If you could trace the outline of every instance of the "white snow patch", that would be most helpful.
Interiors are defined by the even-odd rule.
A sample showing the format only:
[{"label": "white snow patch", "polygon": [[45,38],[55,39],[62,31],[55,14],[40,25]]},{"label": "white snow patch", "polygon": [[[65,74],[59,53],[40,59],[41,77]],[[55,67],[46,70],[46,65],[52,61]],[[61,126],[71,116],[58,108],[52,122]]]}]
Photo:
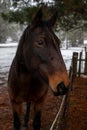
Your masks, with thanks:
[{"label": "white snow patch", "polygon": [[9,43],[0,43],[0,48],[3,47],[3,48],[5,47],[9,48],[7,47],[15,47],[19,44],[16,42],[11,42]]}]

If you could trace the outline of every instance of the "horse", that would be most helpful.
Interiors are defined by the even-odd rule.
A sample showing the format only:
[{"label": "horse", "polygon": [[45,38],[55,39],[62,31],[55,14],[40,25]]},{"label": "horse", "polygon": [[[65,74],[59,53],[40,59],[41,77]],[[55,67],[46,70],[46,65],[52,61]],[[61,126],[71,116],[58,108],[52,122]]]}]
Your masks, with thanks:
[{"label": "horse", "polygon": [[[8,82],[8,87],[9,95],[12,107],[13,115],[13,124],[14,130],[21,130],[21,128],[26,129],[28,128],[29,115],[30,111],[31,103],[35,104],[34,105],[34,114],[32,126],[34,130],[40,130],[41,128],[41,121],[42,109],[45,104],[44,103],[49,87],[54,95],[55,96],[60,96],[66,94],[68,90],[69,80],[69,79],[66,68],[60,49],[60,41],[58,37],[54,34],[53,28],[56,22],[57,18],[57,14],[56,10],[55,13],[47,20],[43,20],[43,13],[42,9],[39,9],[36,14],[31,23],[25,29],[19,41],[18,47],[14,57],[9,71]],[[21,120],[22,110],[22,106],[24,102],[26,105],[25,115],[22,122]]]}]

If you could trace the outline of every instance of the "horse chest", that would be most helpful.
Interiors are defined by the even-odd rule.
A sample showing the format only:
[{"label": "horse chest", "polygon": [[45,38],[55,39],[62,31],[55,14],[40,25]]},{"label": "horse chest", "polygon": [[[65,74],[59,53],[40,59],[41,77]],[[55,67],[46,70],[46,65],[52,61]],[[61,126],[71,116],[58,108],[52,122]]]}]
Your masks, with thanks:
[{"label": "horse chest", "polygon": [[44,96],[43,95],[47,92],[48,88],[48,85],[42,80],[40,78],[32,77],[29,75],[21,75],[20,78],[19,83],[20,81],[20,87],[19,85],[20,89],[20,94],[23,99],[28,100],[35,100],[40,98]]}]

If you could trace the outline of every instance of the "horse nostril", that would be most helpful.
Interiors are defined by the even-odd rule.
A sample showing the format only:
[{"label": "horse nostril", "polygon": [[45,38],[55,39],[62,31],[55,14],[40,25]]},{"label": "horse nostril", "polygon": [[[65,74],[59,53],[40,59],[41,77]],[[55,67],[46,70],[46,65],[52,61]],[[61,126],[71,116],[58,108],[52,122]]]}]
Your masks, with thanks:
[{"label": "horse nostril", "polygon": [[63,82],[59,83],[57,86],[57,90],[59,94],[59,95],[63,95],[67,93],[68,90],[65,86]]}]

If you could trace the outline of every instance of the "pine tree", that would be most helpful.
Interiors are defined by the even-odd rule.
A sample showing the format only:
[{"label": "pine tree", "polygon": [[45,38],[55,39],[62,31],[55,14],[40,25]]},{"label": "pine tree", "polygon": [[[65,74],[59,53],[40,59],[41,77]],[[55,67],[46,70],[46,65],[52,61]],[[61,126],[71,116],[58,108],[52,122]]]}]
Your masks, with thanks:
[{"label": "pine tree", "polygon": [[[9,10],[9,12],[7,13],[1,12],[2,16],[6,21],[6,19],[10,22],[16,22],[22,24],[26,24],[30,23],[35,13],[38,9],[40,7],[42,7],[43,8],[44,16],[47,16],[48,17],[51,13],[52,12],[55,10],[59,11],[58,12],[58,21],[57,23],[60,28],[66,31],[67,31],[73,28],[83,27],[85,29],[87,26],[87,0],[53,0],[53,3],[49,2],[51,3],[44,3],[44,1],[42,0],[33,0],[33,2],[37,2],[37,4],[32,6],[31,4],[31,0],[12,0],[12,2],[11,7],[15,8],[13,10]],[[45,11],[44,9],[45,7]]]}]

